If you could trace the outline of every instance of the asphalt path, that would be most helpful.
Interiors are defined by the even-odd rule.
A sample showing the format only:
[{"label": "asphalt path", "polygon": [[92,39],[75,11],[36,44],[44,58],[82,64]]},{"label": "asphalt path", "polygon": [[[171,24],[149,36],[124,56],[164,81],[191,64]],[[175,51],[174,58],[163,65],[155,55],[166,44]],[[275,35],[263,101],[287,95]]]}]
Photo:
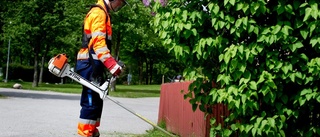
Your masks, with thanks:
[{"label": "asphalt path", "polygon": [[[77,126],[80,110],[80,94],[71,94],[43,91],[35,91],[4,88],[0,88],[0,94],[6,96],[5,98],[0,98],[0,137],[23,137],[27,136],[38,137],[72,137],[77,136]],[[100,128],[101,137],[120,136],[130,136],[127,134],[144,134],[148,130],[153,129],[152,125],[144,121],[121,107],[110,100],[105,99]],[[157,124],[159,104],[159,98],[122,98],[110,97],[131,110],[149,120],[155,124]]]}]

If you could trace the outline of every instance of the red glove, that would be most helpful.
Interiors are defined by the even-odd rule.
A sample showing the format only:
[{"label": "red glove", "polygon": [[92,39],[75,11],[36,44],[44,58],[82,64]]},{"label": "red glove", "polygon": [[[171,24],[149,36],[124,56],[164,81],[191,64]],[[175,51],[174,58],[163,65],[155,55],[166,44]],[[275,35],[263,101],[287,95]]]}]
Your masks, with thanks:
[{"label": "red glove", "polygon": [[118,64],[114,58],[112,57],[111,57],[107,59],[106,60],[104,63],[104,64],[108,69],[113,76],[117,76],[120,75],[121,71],[122,71],[122,67],[119,65]]}]

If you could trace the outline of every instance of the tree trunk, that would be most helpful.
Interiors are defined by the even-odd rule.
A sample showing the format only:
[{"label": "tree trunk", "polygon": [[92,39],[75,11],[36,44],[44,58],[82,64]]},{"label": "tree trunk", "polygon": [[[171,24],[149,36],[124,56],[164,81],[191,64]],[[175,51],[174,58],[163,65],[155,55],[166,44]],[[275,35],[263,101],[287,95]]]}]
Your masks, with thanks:
[{"label": "tree trunk", "polygon": [[152,76],[153,72],[152,74],[153,70],[153,62],[151,59],[149,65],[150,65],[149,68],[150,69],[149,72],[150,72],[149,75],[150,79],[149,80],[149,84],[152,84],[153,74]]},{"label": "tree trunk", "polygon": [[38,48],[40,47],[36,46],[35,45],[34,54],[34,71],[33,80],[32,87],[38,87],[38,67],[37,69],[38,63]]},{"label": "tree trunk", "polygon": [[49,50],[50,46],[51,45],[47,44],[45,49],[45,53],[43,55],[41,60],[41,64],[39,78],[39,84],[41,84],[43,80],[43,72],[45,60],[45,56],[46,57]]},{"label": "tree trunk", "polygon": [[138,62],[138,66],[139,70],[138,68],[139,74],[139,84],[142,84],[143,78],[143,61],[140,59]]},{"label": "tree trunk", "polygon": [[[118,61],[119,59],[119,55],[120,51],[119,53],[120,47],[121,36],[120,33],[121,33],[120,30],[119,30],[117,34],[116,41],[117,42],[113,45],[115,45],[115,49],[113,54],[114,54],[115,59]],[[116,79],[114,79],[114,80],[110,82],[110,90],[112,91],[116,91]]]},{"label": "tree trunk", "polygon": [[33,45],[34,45],[34,71],[33,80],[32,87],[38,87],[38,61],[40,49],[41,47],[40,48],[41,44],[40,45],[41,41],[40,39],[40,41],[33,43],[30,44]]},{"label": "tree trunk", "polygon": [[41,63],[40,71],[39,78],[39,84],[43,83],[42,82],[43,77],[42,79],[43,75],[44,62],[44,58],[46,57],[42,56]]},{"label": "tree trunk", "polygon": [[149,69],[149,61],[147,58],[146,63],[146,67],[145,65],[146,69],[145,79],[146,77],[145,81],[145,84],[148,85],[149,77],[149,72],[150,74]]},{"label": "tree trunk", "polygon": [[118,33],[118,34],[116,38],[117,38],[116,43],[115,52],[114,53],[117,61],[121,59],[119,57],[120,51],[120,47],[121,43],[120,45],[121,39],[121,37],[120,32],[121,34],[120,29]]}]

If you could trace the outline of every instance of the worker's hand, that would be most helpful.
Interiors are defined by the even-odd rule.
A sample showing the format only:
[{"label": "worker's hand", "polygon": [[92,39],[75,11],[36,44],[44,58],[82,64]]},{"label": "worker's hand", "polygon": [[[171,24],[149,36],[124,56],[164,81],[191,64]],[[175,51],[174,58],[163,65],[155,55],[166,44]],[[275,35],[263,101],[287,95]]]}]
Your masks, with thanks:
[{"label": "worker's hand", "polygon": [[121,71],[122,73],[122,68],[116,61],[113,57],[111,57],[107,59],[106,60],[104,63],[104,64],[108,69],[113,76],[117,76],[120,75]]}]

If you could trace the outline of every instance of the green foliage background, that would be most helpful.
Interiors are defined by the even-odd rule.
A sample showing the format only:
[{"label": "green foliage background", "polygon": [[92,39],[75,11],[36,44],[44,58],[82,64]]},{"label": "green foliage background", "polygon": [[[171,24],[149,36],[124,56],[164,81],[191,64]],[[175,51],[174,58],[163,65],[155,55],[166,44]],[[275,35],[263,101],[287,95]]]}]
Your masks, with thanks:
[{"label": "green foliage background", "polygon": [[[74,67],[77,53],[81,46],[82,26],[84,18],[90,7],[90,5],[95,4],[98,0],[31,0],[19,1],[2,0],[0,3],[0,56],[0,63],[4,74],[6,67],[9,39],[10,41],[10,50],[9,63],[13,66],[12,64],[19,64],[28,67],[33,66],[33,74],[32,78],[35,87],[39,81],[48,82],[43,74],[46,73],[47,62],[53,57],[61,53],[67,54],[70,65]],[[165,76],[164,82],[170,81],[166,77],[172,77],[182,73],[183,65],[177,65],[177,60],[173,59],[173,54],[168,54],[162,45],[156,34],[150,27],[149,22],[152,17],[150,13],[150,9],[145,8],[141,1],[127,0],[130,5],[125,6],[118,12],[111,12],[111,17],[113,30],[112,53],[113,57],[119,58],[126,64],[126,68],[118,80],[121,84],[127,82],[127,74],[130,73],[133,75],[132,84],[161,84],[163,76]],[[9,81],[21,76],[19,75],[11,76],[17,73],[9,73]],[[2,76],[5,78],[5,74]]]},{"label": "green foliage background", "polygon": [[231,136],[235,135],[243,136],[320,136],[320,96],[319,91],[320,53],[319,22],[320,12],[317,0],[281,0],[277,1],[271,0],[180,0],[169,0],[165,7],[158,3],[153,3],[152,8],[156,14],[152,24],[167,48],[175,54],[176,58],[185,63],[187,67],[184,71],[185,78],[196,79],[190,86],[190,93],[185,96],[190,98],[194,109],[198,108],[205,112],[211,113],[211,106],[218,103],[227,104],[231,115],[224,119],[224,126],[212,120],[211,136]]}]

